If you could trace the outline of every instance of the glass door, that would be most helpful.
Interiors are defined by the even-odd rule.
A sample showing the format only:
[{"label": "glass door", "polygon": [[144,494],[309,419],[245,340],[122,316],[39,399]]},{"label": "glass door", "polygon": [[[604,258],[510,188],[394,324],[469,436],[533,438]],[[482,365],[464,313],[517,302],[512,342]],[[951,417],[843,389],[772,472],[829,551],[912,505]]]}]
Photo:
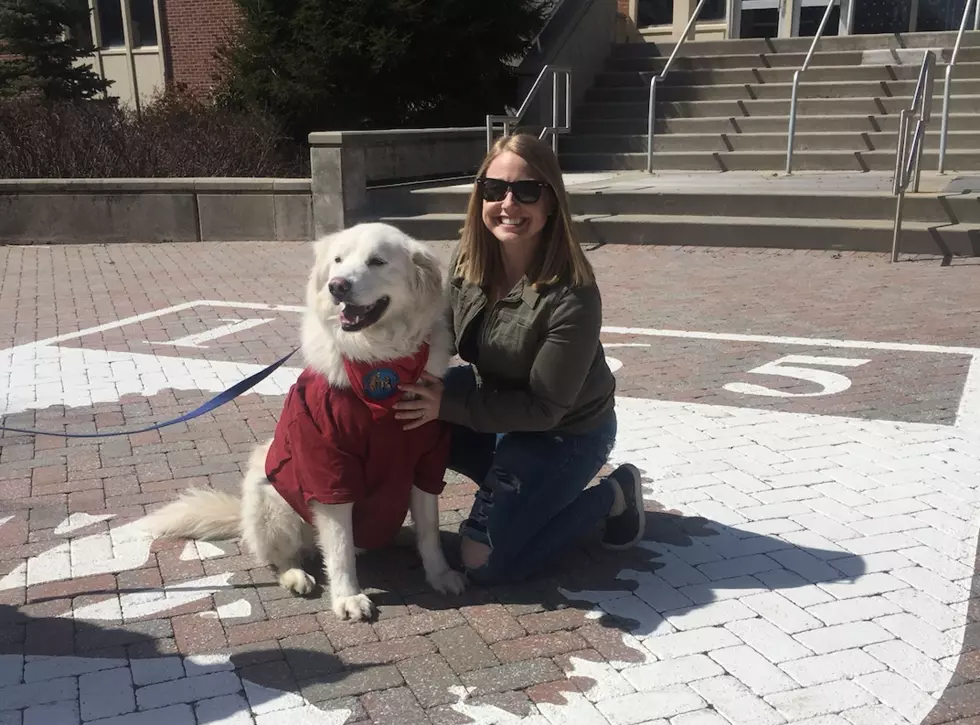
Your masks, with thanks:
[{"label": "glass door", "polygon": [[780,0],[742,0],[741,6],[740,29],[739,38],[774,38],[778,36],[779,30],[779,10]]},{"label": "glass door", "polygon": [[[738,14],[737,23],[730,23],[731,37],[750,38],[774,38],[786,35],[793,37],[811,37],[815,35],[827,6],[828,0],[766,0],[742,0],[732,3],[731,9]],[[840,7],[838,2],[833,9],[824,32],[824,36],[837,35],[840,23]],[[795,16],[791,19],[784,18],[791,12]]]}]

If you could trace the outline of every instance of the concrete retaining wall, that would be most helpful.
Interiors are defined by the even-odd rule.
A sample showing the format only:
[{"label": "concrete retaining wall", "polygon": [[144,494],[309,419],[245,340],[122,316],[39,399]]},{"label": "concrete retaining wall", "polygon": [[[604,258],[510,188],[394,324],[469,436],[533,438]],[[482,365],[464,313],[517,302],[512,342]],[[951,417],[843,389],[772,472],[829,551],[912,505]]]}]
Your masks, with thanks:
[{"label": "concrete retaining wall", "polygon": [[486,153],[486,127],[462,127],[458,128],[413,129],[367,131],[316,132],[309,135],[311,155],[311,184],[314,231],[317,236],[339,230],[356,222],[365,209],[368,185],[470,174],[475,172]]},{"label": "concrete retaining wall", "polygon": [[0,242],[7,243],[187,242],[200,241],[303,241],[313,239],[313,221],[309,179],[217,178],[168,178],[164,179],[130,179],[0,180]]},{"label": "concrete retaining wall", "polygon": [[[616,39],[617,29],[617,0],[563,0],[539,37],[541,52],[533,51],[524,58],[516,70],[520,78],[518,105],[523,101],[545,64],[569,68],[571,72],[572,125],[574,126],[574,114],[594,80],[596,74],[601,71]],[[541,88],[521,125],[539,126],[550,125],[552,121],[552,87],[550,81]],[[564,118],[564,96],[559,98],[559,120]],[[504,109],[495,109],[492,113],[500,113]]]},{"label": "concrete retaining wall", "polygon": [[485,127],[363,131],[319,132],[310,135],[312,179],[215,178],[15,180],[0,180],[0,243],[192,242],[197,241],[306,241],[356,223],[364,212],[368,186],[395,182],[449,177],[474,173],[486,152]]}]

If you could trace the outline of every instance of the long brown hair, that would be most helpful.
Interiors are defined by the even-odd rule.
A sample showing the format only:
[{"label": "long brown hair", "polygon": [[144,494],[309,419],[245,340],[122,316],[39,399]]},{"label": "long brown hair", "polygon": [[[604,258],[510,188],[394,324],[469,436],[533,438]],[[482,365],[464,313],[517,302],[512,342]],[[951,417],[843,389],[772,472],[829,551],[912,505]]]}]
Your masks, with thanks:
[{"label": "long brown hair", "polygon": [[[549,188],[544,192],[552,195],[553,210],[541,232],[541,239],[535,259],[527,273],[530,282],[536,285],[562,283],[571,286],[585,286],[593,283],[595,278],[593,268],[582,250],[574,232],[568,200],[559,163],[550,146],[533,135],[518,134],[499,138],[484,158],[477,173],[477,178],[481,178],[493,160],[502,153],[509,151],[518,155],[528,164],[536,180],[548,184]],[[503,262],[499,243],[484,223],[482,217],[483,201],[475,181],[469,198],[456,267],[451,273],[462,277],[471,283],[483,286],[498,283],[503,273]]]}]

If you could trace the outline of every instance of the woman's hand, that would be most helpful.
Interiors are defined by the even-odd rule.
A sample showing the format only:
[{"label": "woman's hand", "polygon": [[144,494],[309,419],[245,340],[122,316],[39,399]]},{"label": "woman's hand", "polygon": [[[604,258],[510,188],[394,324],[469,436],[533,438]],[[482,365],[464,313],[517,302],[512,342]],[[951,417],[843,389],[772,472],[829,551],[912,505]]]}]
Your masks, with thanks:
[{"label": "woman's hand", "polygon": [[393,406],[396,411],[396,419],[412,421],[403,426],[405,430],[410,430],[421,426],[438,418],[443,390],[443,384],[441,380],[423,371],[421,378],[421,383],[400,385],[399,389],[405,393],[413,394],[418,397],[411,399],[403,398]]}]

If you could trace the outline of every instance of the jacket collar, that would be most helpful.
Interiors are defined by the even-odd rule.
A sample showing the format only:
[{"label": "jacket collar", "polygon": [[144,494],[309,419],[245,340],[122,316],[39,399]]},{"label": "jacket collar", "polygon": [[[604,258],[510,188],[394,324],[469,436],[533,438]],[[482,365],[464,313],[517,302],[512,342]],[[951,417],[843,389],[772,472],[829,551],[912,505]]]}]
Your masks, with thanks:
[{"label": "jacket collar", "polygon": [[[532,284],[525,275],[515,287],[502,299],[510,299],[519,298],[523,304],[531,309],[535,309],[542,294],[551,284],[546,283]],[[486,294],[480,285],[471,285],[461,276],[454,276],[451,283],[457,288],[462,290],[480,301],[486,301]],[[467,286],[469,290],[463,290]]]}]

